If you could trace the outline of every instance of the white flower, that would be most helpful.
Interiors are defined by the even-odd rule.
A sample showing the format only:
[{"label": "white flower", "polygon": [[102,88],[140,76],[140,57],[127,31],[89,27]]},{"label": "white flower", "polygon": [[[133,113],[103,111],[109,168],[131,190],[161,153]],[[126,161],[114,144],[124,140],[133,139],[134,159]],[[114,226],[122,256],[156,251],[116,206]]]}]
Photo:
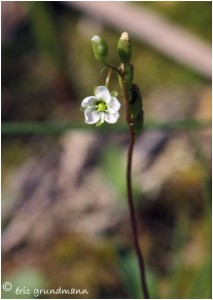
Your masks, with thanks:
[{"label": "white flower", "polygon": [[82,101],[81,106],[83,107],[85,116],[85,122],[88,124],[92,124],[96,123],[97,126],[101,125],[104,121],[108,122],[109,123],[116,123],[119,117],[120,102],[118,101],[116,97],[111,96],[109,90],[104,86],[100,86],[96,88],[95,92],[95,96],[91,96],[87,97]]}]

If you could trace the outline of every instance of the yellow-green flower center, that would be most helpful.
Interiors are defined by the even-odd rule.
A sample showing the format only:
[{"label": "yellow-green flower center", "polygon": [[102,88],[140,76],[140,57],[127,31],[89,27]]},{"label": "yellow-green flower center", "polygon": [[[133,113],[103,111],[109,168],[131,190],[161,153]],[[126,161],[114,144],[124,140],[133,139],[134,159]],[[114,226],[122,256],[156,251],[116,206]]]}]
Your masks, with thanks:
[{"label": "yellow-green flower center", "polygon": [[98,102],[97,100],[96,107],[98,112],[102,112],[107,110],[107,106],[105,102],[103,100],[99,100]]}]

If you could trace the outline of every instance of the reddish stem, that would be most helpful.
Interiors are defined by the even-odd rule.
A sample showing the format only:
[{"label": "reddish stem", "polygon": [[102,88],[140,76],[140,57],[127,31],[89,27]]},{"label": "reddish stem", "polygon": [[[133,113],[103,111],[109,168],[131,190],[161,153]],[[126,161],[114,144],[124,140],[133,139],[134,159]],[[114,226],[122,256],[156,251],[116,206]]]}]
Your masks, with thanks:
[{"label": "reddish stem", "polygon": [[133,240],[134,246],[138,260],[140,272],[141,285],[145,299],[150,299],[149,294],[146,282],[144,261],[141,249],[140,248],[138,237],[137,223],[133,199],[132,188],[131,172],[132,168],[132,161],[135,138],[133,129],[133,125],[131,119],[130,111],[129,98],[128,92],[126,88],[125,79],[124,77],[121,77],[122,89],[123,94],[124,98],[126,113],[126,119],[128,124],[129,132],[129,144],[127,162],[127,174],[126,172],[127,188],[128,202],[130,217],[131,224],[133,235]]}]

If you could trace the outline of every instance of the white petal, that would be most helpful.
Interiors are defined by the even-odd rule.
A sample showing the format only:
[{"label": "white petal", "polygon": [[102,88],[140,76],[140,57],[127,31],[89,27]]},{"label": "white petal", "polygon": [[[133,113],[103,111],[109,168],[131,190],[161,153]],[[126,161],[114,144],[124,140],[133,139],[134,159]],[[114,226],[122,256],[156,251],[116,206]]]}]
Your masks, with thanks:
[{"label": "white petal", "polygon": [[104,113],[100,113],[100,117],[101,116],[99,121],[97,123],[96,121],[96,126],[101,126],[104,122]]},{"label": "white petal", "polygon": [[109,111],[113,112],[113,111],[115,112],[119,110],[121,106],[120,102],[116,99],[118,98],[112,97],[111,96],[110,102],[108,104],[108,108],[110,109]]},{"label": "white petal", "polygon": [[119,117],[119,113],[117,112],[113,113],[104,113],[104,120],[109,123],[116,123]]},{"label": "white petal", "polygon": [[107,109],[107,113],[112,114],[116,113],[116,111],[115,110],[108,107]]},{"label": "white petal", "polygon": [[110,101],[110,97],[111,98],[109,90],[104,86],[99,86],[96,88],[95,95],[97,99],[101,99],[103,100],[107,103],[111,102]]},{"label": "white petal", "polygon": [[89,108],[84,111],[85,117],[85,122],[88,124],[93,124],[97,122],[101,117],[101,114],[96,112],[95,110],[92,110]]},{"label": "white petal", "polygon": [[88,97],[87,97],[82,101],[81,106],[86,108],[87,107],[94,106],[95,104],[94,103],[96,99],[94,96],[90,96]]}]

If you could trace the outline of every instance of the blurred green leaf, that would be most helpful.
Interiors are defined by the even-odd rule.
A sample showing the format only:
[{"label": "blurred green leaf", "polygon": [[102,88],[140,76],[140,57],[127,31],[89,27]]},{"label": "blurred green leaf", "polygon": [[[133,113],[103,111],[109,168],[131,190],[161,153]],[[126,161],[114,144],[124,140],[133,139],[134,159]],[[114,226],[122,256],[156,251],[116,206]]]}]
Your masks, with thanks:
[{"label": "blurred green leaf", "polygon": [[206,261],[201,267],[198,272],[195,272],[191,279],[189,283],[188,289],[186,293],[185,297],[189,299],[212,299],[212,277],[211,264],[212,266],[211,259],[211,254],[208,259]]},{"label": "blurred green leaf", "polygon": [[121,276],[122,279],[126,288],[129,298],[142,299],[143,299],[143,296],[140,283],[140,276],[139,271],[138,264],[134,255],[125,256],[119,258],[119,265],[118,265]]},{"label": "blurred green leaf", "polygon": [[37,46],[43,55],[48,56],[53,60],[51,61],[59,66],[63,65],[63,59],[60,47],[59,46],[58,34],[57,34],[54,22],[52,9],[50,5],[46,2],[39,1],[37,2],[30,2],[29,7],[30,5],[30,11],[31,23],[35,39]]},{"label": "blurred green leaf", "polygon": [[126,195],[126,191],[125,170],[125,163],[123,157],[122,159],[121,151],[118,147],[114,146],[110,146],[112,147],[106,147],[102,154],[101,161],[101,166],[105,176],[106,176],[107,180],[111,183],[120,196],[121,197],[125,197]]},{"label": "blurred green leaf", "polygon": [[[136,257],[134,254],[127,254],[129,255],[120,256],[118,262],[118,266],[120,274],[127,291],[129,298],[134,299],[144,299],[141,287],[140,280],[140,276],[138,264]],[[146,267],[146,279],[150,296],[153,300],[153,298],[157,298],[157,279],[153,273],[149,270]]]}]

